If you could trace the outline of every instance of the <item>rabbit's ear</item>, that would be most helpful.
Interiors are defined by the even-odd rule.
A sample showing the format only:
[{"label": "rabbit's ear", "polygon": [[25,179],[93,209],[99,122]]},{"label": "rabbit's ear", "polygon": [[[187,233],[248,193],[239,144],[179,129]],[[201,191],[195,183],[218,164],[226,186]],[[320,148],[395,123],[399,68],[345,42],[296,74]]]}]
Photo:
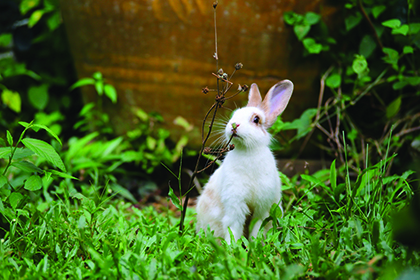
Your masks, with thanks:
[{"label": "rabbit's ear", "polygon": [[260,106],[261,102],[262,102],[262,98],[259,90],[257,84],[253,83],[251,86],[248,97],[248,102],[247,107],[256,107]]},{"label": "rabbit's ear", "polygon": [[287,105],[289,101],[293,91],[294,86],[292,82],[288,80],[284,80],[272,86],[266,95],[262,103],[262,107],[266,115],[266,126],[269,127],[275,122],[277,117],[283,112]]}]

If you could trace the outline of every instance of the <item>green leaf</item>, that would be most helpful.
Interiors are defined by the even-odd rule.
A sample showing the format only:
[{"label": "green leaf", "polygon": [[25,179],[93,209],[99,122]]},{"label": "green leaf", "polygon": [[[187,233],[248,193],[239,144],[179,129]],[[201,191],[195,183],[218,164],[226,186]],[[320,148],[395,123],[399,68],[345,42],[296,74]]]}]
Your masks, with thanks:
[{"label": "green leaf", "polygon": [[337,175],[335,161],[337,160],[335,160],[331,163],[330,170],[330,181],[332,190],[335,190],[337,185]]},{"label": "green leaf", "polygon": [[46,106],[48,103],[49,98],[48,91],[48,86],[47,84],[43,84],[39,86],[33,86],[29,89],[28,94],[28,96],[29,100],[33,107],[39,110],[44,110]]},{"label": "green leaf", "polygon": [[26,147],[30,149],[39,156],[45,159],[56,166],[63,171],[66,172],[66,169],[60,157],[53,147],[47,143],[43,141],[37,139],[27,138],[26,138],[22,140],[22,142]]},{"label": "green leaf", "polygon": [[81,215],[78,221],[78,228],[81,229],[85,228],[86,226],[86,219],[84,215]]},{"label": "green leaf", "polygon": [[377,44],[376,42],[371,35],[365,35],[362,39],[359,46],[359,54],[365,57],[365,58],[369,58],[377,46]]},{"label": "green leaf", "polygon": [[368,64],[364,56],[360,55],[356,55],[354,60],[353,61],[352,68],[355,73],[358,74],[358,78],[362,78],[364,76],[369,72],[368,65]]},{"label": "green leaf", "polygon": [[7,141],[10,147],[14,146],[13,145],[13,138],[10,132],[9,131],[8,129],[7,132]]},{"label": "green leaf", "polygon": [[405,54],[413,53],[414,51],[414,49],[410,46],[404,46],[403,51],[404,55]]},{"label": "green leaf", "polygon": [[149,135],[146,139],[146,145],[149,150],[154,150],[156,146],[157,140],[150,136]]},{"label": "green leaf", "polygon": [[320,15],[313,12],[307,12],[304,16],[305,22],[309,25],[313,25],[319,22],[321,18],[321,16]]},{"label": "green leaf", "polygon": [[324,182],[323,182],[319,179],[311,175],[303,174],[301,174],[301,178],[305,180],[314,184],[314,186],[320,186],[324,188],[325,190],[329,190],[330,188],[326,186]]},{"label": "green leaf", "polygon": [[341,84],[341,76],[339,74],[335,73],[331,75],[326,79],[326,85],[329,87],[334,89],[339,87]]},{"label": "green leaf", "polygon": [[170,199],[173,204],[177,209],[182,210],[182,206],[181,206],[179,198],[177,197],[173,191],[172,187],[169,187],[169,191],[168,196],[169,194]]},{"label": "green leaf", "polygon": [[177,116],[174,120],[173,123],[180,126],[186,130],[184,131],[191,132],[194,126],[187,121],[186,119],[181,116]]},{"label": "green leaf", "polygon": [[310,30],[310,25],[295,25],[294,27],[294,31],[298,39],[298,40],[302,41],[303,38],[307,35]]},{"label": "green leaf", "polygon": [[95,80],[92,78],[83,78],[79,80],[75,83],[69,88],[69,91],[72,91],[73,89],[87,85],[93,85],[95,84]]},{"label": "green leaf", "polygon": [[33,124],[32,126],[36,128],[44,129],[46,131],[59,142],[62,147],[62,143],[60,139],[56,133],[51,130],[51,129],[44,125],[40,124]]},{"label": "green leaf", "polygon": [[48,27],[50,31],[52,31],[56,29],[60,26],[62,22],[61,15],[59,11],[57,11],[48,16],[48,17],[46,21]]},{"label": "green leaf", "polygon": [[292,11],[288,11],[290,12],[285,12],[283,16],[285,22],[290,25],[301,24],[303,21],[303,16],[295,13]]},{"label": "green leaf", "polygon": [[345,19],[345,26],[347,31],[349,31],[359,24],[362,18],[362,16],[358,11],[355,15],[351,15],[346,18]]},{"label": "green leaf", "polygon": [[104,89],[104,85],[103,81],[96,81],[94,85],[97,92],[99,96],[102,96],[103,94]]},{"label": "green leaf", "polygon": [[106,96],[109,97],[113,104],[117,102],[117,92],[115,88],[111,85],[110,84],[106,84],[104,87],[104,91]]},{"label": "green leaf", "polygon": [[47,171],[49,172],[53,175],[63,178],[69,179],[78,180],[78,179],[66,173],[61,172],[56,170],[51,170]]},{"label": "green leaf", "polygon": [[303,41],[304,48],[305,47],[308,51],[309,53],[316,54],[320,53],[322,50],[322,45],[317,43],[316,42],[313,38],[305,38]]},{"label": "green leaf", "polygon": [[134,203],[136,203],[138,202],[135,198],[131,193],[130,191],[129,191],[125,188],[120,185],[116,184],[111,184],[110,187],[113,191],[117,193],[123,197],[129,200]]},{"label": "green leaf", "polygon": [[398,70],[398,65],[399,55],[397,51],[393,49],[384,47],[382,50],[386,55],[383,59],[385,62],[391,64],[394,69],[397,70]]},{"label": "green leaf", "polygon": [[23,0],[20,4],[20,11],[22,15],[24,15],[30,10],[34,8],[39,5],[40,0]]},{"label": "green leaf", "polygon": [[398,19],[392,19],[390,20],[389,20],[382,22],[382,25],[386,27],[393,28],[391,29],[397,28],[401,26],[401,21]]},{"label": "green leaf", "polygon": [[406,24],[403,25],[397,28],[394,28],[391,33],[391,34],[395,35],[400,34],[406,36],[408,34],[409,30],[409,26]]},{"label": "green leaf", "polygon": [[382,12],[386,9],[386,6],[382,5],[379,5],[372,8],[372,15],[373,15],[376,20]]},{"label": "green leaf", "polygon": [[36,175],[32,175],[25,181],[24,188],[30,191],[36,191],[42,188],[43,185],[40,176]]},{"label": "green leaf", "polygon": [[408,86],[408,82],[406,81],[399,81],[395,83],[392,86],[392,87],[394,90],[398,90],[404,88],[407,84]]},{"label": "green leaf", "polygon": [[12,110],[17,113],[20,113],[21,111],[21,99],[19,93],[6,89],[2,91],[1,98],[3,103]]},{"label": "green leaf", "polygon": [[401,103],[401,96],[399,96],[388,105],[386,109],[386,116],[389,120],[390,119],[397,114],[400,109]]},{"label": "green leaf", "polygon": [[11,165],[25,172],[32,173],[36,172],[38,173],[42,173],[42,169],[41,169],[32,163],[27,161],[21,161],[17,162],[13,162]]},{"label": "green leaf", "polygon": [[415,76],[413,77],[405,77],[405,79],[411,86],[415,86],[420,85],[420,77]]},{"label": "green leaf", "polygon": [[407,25],[409,26],[409,33],[407,34],[411,35],[414,35],[420,32],[420,23],[411,23]]},{"label": "green leaf", "polygon": [[37,10],[33,12],[29,18],[28,25],[29,28],[32,28],[42,17],[44,13],[44,10]]},{"label": "green leaf", "polygon": [[96,80],[99,81],[103,79],[103,77],[102,73],[98,71],[98,72],[93,73],[92,77]]},{"label": "green leaf", "polygon": [[22,194],[17,192],[13,192],[9,197],[9,201],[12,208],[16,211],[16,209],[22,199],[24,198]]},{"label": "green leaf", "polygon": [[310,132],[311,128],[312,119],[316,114],[318,109],[312,108],[305,110],[302,114],[299,119],[295,119],[293,122],[289,123],[284,123],[282,128],[280,129],[285,130],[297,129],[297,139],[299,139],[303,137],[308,133]]},{"label": "green leaf", "polygon": [[10,33],[3,33],[5,34],[0,34],[0,47],[6,47],[10,45],[12,41],[12,34]]},{"label": "green leaf", "polygon": [[33,155],[33,152],[29,149],[22,147],[21,148],[17,148],[15,151],[13,158],[15,160],[29,157],[29,156]]},{"label": "green leaf", "polygon": [[[6,185],[8,181],[6,177],[5,176],[0,174],[0,188],[1,188],[5,185]],[[1,202],[1,198],[0,200]]]},{"label": "green leaf", "polygon": [[0,159],[9,159],[9,158],[11,154],[11,148],[9,147],[1,147],[0,150]]}]

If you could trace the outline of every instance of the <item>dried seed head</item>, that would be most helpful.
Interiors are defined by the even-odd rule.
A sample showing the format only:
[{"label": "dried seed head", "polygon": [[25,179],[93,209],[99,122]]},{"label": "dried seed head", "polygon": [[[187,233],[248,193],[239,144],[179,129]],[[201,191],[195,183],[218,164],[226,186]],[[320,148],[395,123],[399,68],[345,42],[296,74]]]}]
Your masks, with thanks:
[{"label": "dried seed head", "polygon": [[243,92],[246,92],[249,88],[249,86],[245,84],[246,85],[242,85],[241,87]]},{"label": "dried seed head", "polygon": [[217,73],[219,76],[222,76],[224,72],[222,68],[220,68]]},{"label": "dried seed head", "polygon": [[213,3],[213,7],[215,10],[218,4],[218,2],[216,1],[214,2]]},{"label": "dried seed head", "polygon": [[228,74],[227,73],[223,73],[222,76],[223,79],[227,80],[228,78]]},{"label": "dried seed head", "polygon": [[210,91],[209,90],[207,86],[204,88],[202,88],[202,93],[206,94]]},{"label": "dried seed head", "polygon": [[243,64],[242,63],[238,63],[235,65],[235,69],[238,70],[242,69],[243,68]]},{"label": "dried seed head", "polygon": [[235,145],[234,144],[230,144],[229,146],[229,150],[233,150],[235,147]]}]

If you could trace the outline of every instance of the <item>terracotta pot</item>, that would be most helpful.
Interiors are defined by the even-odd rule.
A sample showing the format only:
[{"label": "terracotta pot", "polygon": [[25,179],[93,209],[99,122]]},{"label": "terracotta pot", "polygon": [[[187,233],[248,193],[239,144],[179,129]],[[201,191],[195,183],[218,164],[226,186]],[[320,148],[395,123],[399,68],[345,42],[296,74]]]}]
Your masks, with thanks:
[{"label": "terracotta pot", "polygon": [[[200,92],[203,87],[215,88],[215,79],[211,73],[217,71],[213,55],[215,51],[213,14],[212,0],[114,0],[110,1],[96,0],[62,0],[61,4],[62,14],[66,28],[75,64],[79,77],[90,77],[94,71],[100,71],[110,84],[114,85],[118,92],[118,105],[108,105],[107,110],[112,110],[112,121],[117,133],[122,134],[136,125],[137,119],[133,114],[133,109],[141,108],[148,112],[155,111],[163,115],[166,128],[170,129],[174,139],[185,133],[183,129],[172,124],[176,116],[183,116],[196,127],[190,136],[192,145],[200,143],[199,132],[202,118],[214,100],[210,93],[205,95]],[[253,1],[239,0],[221,1],[217,8],[217,22],[219,67],[230,73],[237,62],[243,63],[245,67],[235,75],[233,81],[242,84],[258,83],[261,91],[265,92],[277,81],[287,78],[295,83],[295,91],[288,108],[283,115],[283,119],[289,120],[299,116],[304,109],[315,106],[318,93],[319,61],[315,59],[302,59],[302,49],[292,33],[290,26],[284,26],[283,13],[291,10],[301,13],[308,11],[320,12],[325,17],[335,12],[335,8],[327,5],[325,0],[302,0],[298,1],[268,0]],[[246,104],[247,94],[242,94],[225,105],[232,108]],[[88,88],[84,88],[85,100],[90,100],[97,95]]]}]

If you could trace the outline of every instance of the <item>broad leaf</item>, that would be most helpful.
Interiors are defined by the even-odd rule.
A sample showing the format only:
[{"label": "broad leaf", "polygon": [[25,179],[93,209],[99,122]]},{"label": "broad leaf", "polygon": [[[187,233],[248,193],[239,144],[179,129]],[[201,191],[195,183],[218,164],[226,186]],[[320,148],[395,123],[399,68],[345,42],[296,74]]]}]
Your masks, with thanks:
[{"label": "broad leaf", "polygon": [[[5,185],[7,184],[7,179],[4,175],[0,175],[0,188],[1,188]],[[1,198],[0,200],[1,202]]]},{"label": "broad leaf", "polygon": [[18,162],[13,162],[11,165],[25,172],[31,173],[38,172],[36,173],[41,173],[42,171],[42,169],[41,169],[32,163],[27,161],[20,161]]},{"label": "broad leaf", "polygon": [[1,98],[3,103],[12,110],[17,113],[20,113],[21,111],[21,99],[19,93],[6,89],[2,91]]},{"label": "broad leaf", "polygon": [[41,178],[37,175],[33,175],[30,177],[25,181],[24,188],[30,191],[34,191],[38,190],[42,188],[42,182]]},{"label": "broad leaf", "polygon": [[109,84],[106,84],[104,87],[104,91],[106,96],[113,102],[111,103],[116,103],[117,101],[117,93],[116,88]]},{"label": "broad leaf", "polygon": [[29,89],[28,94],[28,96],[29,100],[33,107],[39,110],[44,110],[48,103],[49,98],[48,91],[48,86],[47,84],[43,84],[39,86],[33,86]]},{"label": "broad leaf", "polygon": [[66,172],[66,169],[60,157],[53,147],[49,144],[43,141],[37,139],[27,138],[26,138],[22,140],[22,142],[26,147],[30,149],[39,156],[45,159],[56,166],[63,171]]},{"label": "broad leaf", "polygon": [[17,192],[15,192],[10,195],[9,200],[11,206],[15,211],[17,207],[22,199],[24,198],[23,195]]},{"label": "broad leaf", "polygon": [[173,191],[173,190],[170,186],[169,188],[169,192],[168,194],[171,200],[171,201],[173,204],[177,209],[182,210],[182,206],[181,206],[179,198],[177,197]]},{"label": "broad leaf", "polygon": [[79,87],[81,87],[87,85],[93,85],[95,84],[95,80],[92,78],[83,78],[81,79],[72,85],[69,89],[71,91],[76,88]]},{"label": "broad leaf", "polygon": [[388,20],[384,22],[382,22],[382,25],[386,27],[392,28],[394,28],[392,29],[397,28],[401,26],[401,21],[398,19],[390,19],[392,20]]},{"label": "broad leaf", "polygon": [[339,74],[335,73],[334,73],[326,79],[326,85],[331,88],[338,88],[341,84],[341,76]]}]

